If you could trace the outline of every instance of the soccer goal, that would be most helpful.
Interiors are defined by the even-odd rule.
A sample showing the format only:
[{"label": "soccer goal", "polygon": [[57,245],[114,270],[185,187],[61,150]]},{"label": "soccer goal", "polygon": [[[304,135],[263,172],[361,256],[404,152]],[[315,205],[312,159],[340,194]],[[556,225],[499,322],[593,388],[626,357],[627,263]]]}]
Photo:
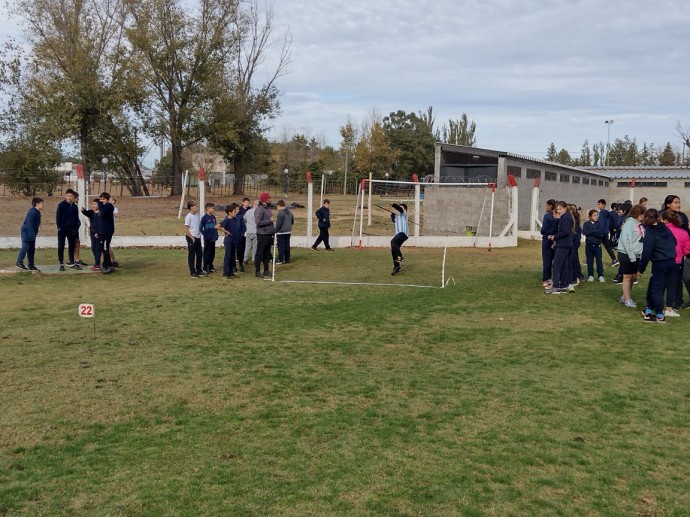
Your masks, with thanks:
[{"label": "soccer goal", "polygon": [[379,247],[388,246],[393,231],[391,219],[391,204],[407,204],[410,236],[406,246],[427,247],[481,247],[485,248],[517,246],[517,187],[512,184],[505,188],[497,188],[495,183],[421,183],[417,181],[399,181],[368,179],[361,182],[356,204],[352,229],[351,245],[355,247]]}]

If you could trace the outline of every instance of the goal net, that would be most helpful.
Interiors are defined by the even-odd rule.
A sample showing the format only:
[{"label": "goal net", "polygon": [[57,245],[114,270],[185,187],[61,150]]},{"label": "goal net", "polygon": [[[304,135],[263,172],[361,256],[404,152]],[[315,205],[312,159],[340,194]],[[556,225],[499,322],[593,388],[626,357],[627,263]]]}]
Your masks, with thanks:
[{"label": "goal net", "polygon": [[500,189],[493,183],[426,183],[384,180],[364,180],[360,185],[352,228],[352,247],[376,247],[387,246],[393,233],[391,218],[391,204],[407,204],[409,232],[408,246],[433,247],[501,247],[517,245],[516,225],[517,189],[509,187]]}]

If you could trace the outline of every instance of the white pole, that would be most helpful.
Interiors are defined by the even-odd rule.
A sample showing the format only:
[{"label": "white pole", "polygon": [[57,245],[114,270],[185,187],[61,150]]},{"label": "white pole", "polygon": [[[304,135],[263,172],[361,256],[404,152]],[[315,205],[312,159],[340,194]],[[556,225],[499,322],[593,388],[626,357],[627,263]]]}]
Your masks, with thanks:
[{"label": "white pole", "polygon": [[274,234],[273,238],[272,255],[272,277],[270,281],[275,282],[276,257],[277,235],[277,234]]},{"label": "white pole", "polygon": [[536,238],[536,226],[539,219],[539,179],[535,179],[532,195],[531,207],[530,228],[530,233],[532,239]]},{"label": "white pole", "polygon": [[442,261],[441,282],[441,288],[445,288],[445,269],[446,257],[447,247],[444,247],[443,259]]},{"label": "white pole", "polygon": [[629,198],[633,204],[633,205],[636,204],[635,201],[635,179],[632,179],[630,183],[630,191]]},{"label": "white pole", "polygon": [[372,188],[373,184],[372,181],[373,177],[371,172],[369,173],[368,196],[368,226],[372,226]]},{"label": "white pole", "polygon": [[354,233],[356,228],[358,215],[359,211],[359,201],[360,199],[359,190],[358,190],[356,198],[356,203],[353,220],[353,224],[351,236],[351,246],[355,246],[354,239],[355,235]]},{"label": "white pole", "polygon": [[87,200],[86,183],[85,179],[82,177],[77,179],[77,190],[79,197],[78,207],[79,209],[79,217],[82,223],[79,230],[79,235],[80,243],[86,243],[89,236],[88,226],[90,226],[90,221],[81,213],[81,209],[85,208]]},{"label": "white pole", "polygon": [[307,244],[311,245],[312,241],[313,229],[313,215],[314,217],[313,208],[313,184],[310,180],[308,183],[307,204]]},{"label": "white pole", "polygon": [[179,209],[178,214],[178,221],[181,217],[184,203],[185,193],[188,177],[188,170],[185,170],[185,172],[183,178],[182,191]]},{"label": "white pole", "polygon": [[323,174],[322,173],[321,182],[320,201],[320,205],[318,206],[322,206],[323,202],[324,187],[325,179],[325,175]]},{"label": "white pole", "polygon": [[362,247],[363,227],[364,205],[364,189],[360,183],[361,200],[360,211],[360,222],[359,245],[359,249],[363,248]]},{"label": "white pole", "polygon": [[201,214],[205,213],[205,208],[204,208],[206,200],[205,191],[205,185],[206,187],[205,181],[200,178],[199,179],[198,183],[199,185],[199,211]]},{"label": "white pole", "polygon": [[415,231],[414,233],[415,237],[419,237],[420,233],[420,208],[421,188],[420,184],[416,182],[415,185],[415,214],[414,218],[415,226]]},{"label": "white pole", "polygon": [[489,227],[489,239],[488,246],[489,250],[491,250],[492,242],[492,236],[493,216],[494,210],[495,192],[495,188],[496,186],[494,182],[493,184],[491,184],[492,191],[491,204],[490,218]]}]

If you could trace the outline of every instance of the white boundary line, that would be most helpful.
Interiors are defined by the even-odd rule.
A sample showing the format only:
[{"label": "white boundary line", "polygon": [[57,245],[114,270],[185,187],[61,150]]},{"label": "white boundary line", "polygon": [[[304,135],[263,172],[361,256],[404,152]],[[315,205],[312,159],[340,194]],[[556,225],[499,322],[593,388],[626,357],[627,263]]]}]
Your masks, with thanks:
[{"label": "white boundary line", "polygon": [[358,282],[329,281],[295,280],[278,280],[279,283],[313,284],[345,285],[362,286],[375,286],[398,287],[406,287],[423,288],[438,289],[440,288],[437,286],[407,284],[394,284],[380,283]]}]

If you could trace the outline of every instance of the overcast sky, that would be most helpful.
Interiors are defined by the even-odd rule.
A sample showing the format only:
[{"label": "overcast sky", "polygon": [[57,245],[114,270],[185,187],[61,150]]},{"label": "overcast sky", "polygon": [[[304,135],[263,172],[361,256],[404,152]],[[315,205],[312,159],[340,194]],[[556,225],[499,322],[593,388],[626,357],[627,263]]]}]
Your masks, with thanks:
[{"label": "overcast sky", "polygon": [[433,105],[438,125],[466,114],[477,123],[477,146],[542,157],[551,142],[577,156],[584,140],[607,142],[607,120],[612,120],[610,141],[626,136],[662,146],[668,141],[681,148],[676,132],[677,122],[690,127],[690,2],[679,0],[585,0],[581,1],[477,0],[348,0],[277,0],[274,5],[275,34],[290,30],[293,38],[293,61],[286,76],[280,79],[282,114],[275,124],[275,135],[283,134],[284,128],[324,135],[331,146],[340,146],[339,128],[349,117],[358,122],[374,109],[384,115],[399,109],[414,113]]},{"label": "overcast sky", "polygon": [[[292,62],[287,75],[280,79],[282,113],[274,123],[273,138],[296,131],[323,138],[334,147],[340,146],[339,128],[350,118],[357,124],[375,109],[382,115],[401,109],[411,113],[434,107],[438,126],[465,113],[477,123],[477,142],[479,146],[542,158],[551,142],[577,156],[584,140],[607,142],[607,120],[612,120],[610,141],[626,136],[662,146],[668,141],[680,150],[681,144],[675,132],[678,121],[690,128],[690,2],[682,0],[584,0],[580,1],[480,0],[274,0],[274,35],[292,33]],[[16,21],[7,21],[6,8],[0,7],[0,30],[3,35],[18,32]]]}]

